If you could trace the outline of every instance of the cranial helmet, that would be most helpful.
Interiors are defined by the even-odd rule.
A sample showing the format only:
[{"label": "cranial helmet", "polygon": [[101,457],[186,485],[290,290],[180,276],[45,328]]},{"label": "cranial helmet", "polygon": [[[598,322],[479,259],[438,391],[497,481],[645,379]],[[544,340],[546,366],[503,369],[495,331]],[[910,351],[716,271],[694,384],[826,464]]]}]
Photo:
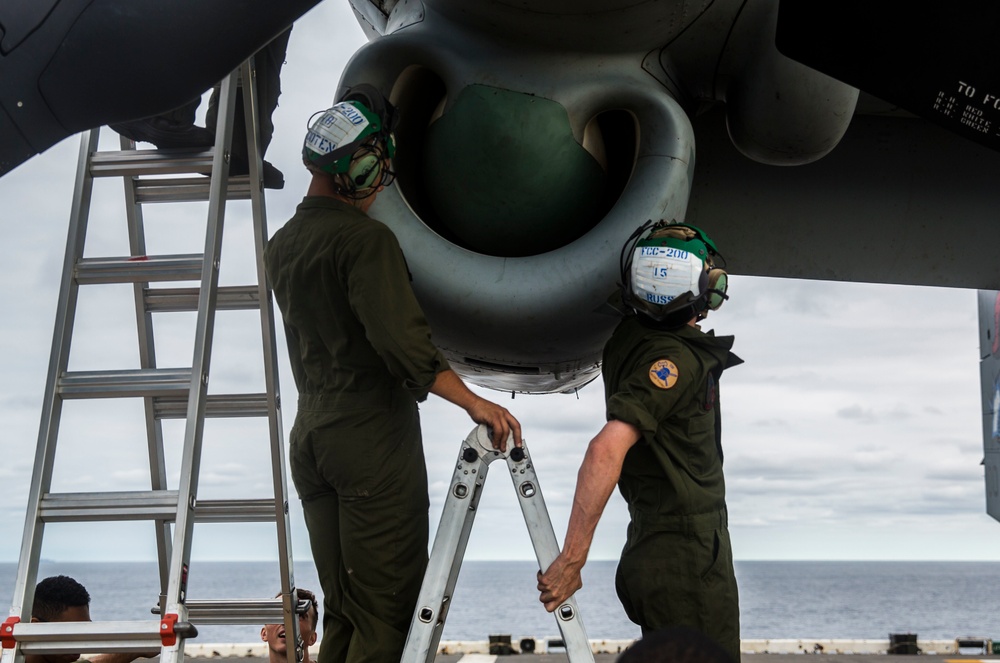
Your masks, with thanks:
[{"label": "cranial helmet", "polygon": [[396,119],[395,109],[373,86],[362,84],[348,90],[343,99],[327,110],[314,114],[303,144],[303,157],[306,162],[329,174],[347,176],[340,179],[348,193],[373,189],[390,185],[393,175],[385,166],[385,160],[394,156],[395,148],[392,132]]},{"label": "cranial helmet", "polygon": [[716,260],[724,260],[717,250],[713,241],[700,229],[691,225],[649,221],[638,228],[623,246],[621,258],[621,271],[623,299],[627,306],[665,327],[684,325],[694,317],[707,315],[707,311],[718,309],[728,297],[726,293],[728,276],[724,270],[715,266]]}]

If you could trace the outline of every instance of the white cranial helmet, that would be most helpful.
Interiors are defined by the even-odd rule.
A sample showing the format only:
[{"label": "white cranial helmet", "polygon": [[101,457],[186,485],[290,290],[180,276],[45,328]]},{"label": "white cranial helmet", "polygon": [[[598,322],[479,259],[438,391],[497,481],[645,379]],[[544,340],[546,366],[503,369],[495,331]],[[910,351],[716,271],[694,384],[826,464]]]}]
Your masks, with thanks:
[{"label": "white cranial helmet", "polygon": [[[727,275],[724,270],[716,268],[714,261],[719,255],[712,240],[698,228],[683,224],[670,224],[662,221],[654,225],[649,222],[638,229],[622,249],[622,269],[623,299],[628,306],[655,321],[681,325],[707,310],[716,310],[727,297]],[[642,236],[652,224],[652,229],[646,237]]]}]

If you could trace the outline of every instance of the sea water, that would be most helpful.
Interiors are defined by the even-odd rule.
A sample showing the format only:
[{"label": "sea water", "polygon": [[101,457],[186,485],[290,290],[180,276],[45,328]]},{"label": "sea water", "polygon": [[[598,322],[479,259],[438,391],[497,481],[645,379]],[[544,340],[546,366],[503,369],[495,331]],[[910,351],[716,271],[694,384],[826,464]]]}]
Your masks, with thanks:
[{"label": "sea water", "polygon": [[[967,636],[1000,638],[1000,562],[894,562],[736,561],[736,570],[740,591],[741,633],[744,638],[843,638],[888,639],[888,633],[917,633],[920,639],[950,639]],[[535,563],[468,561],[463,564],[443,636],[444,640],[485,640],[491,635],[554,637],[559,633],[554,618],[538,603]],[[42,563],[39,578],[57,574],[71,575],[85,585],[92,596],[91,611],[94,620],[149,620],[159,592],[155,563]],[[192,598],[263,598],[273,596],[279,588],[276,562],[194,562],[191,567],[188,595]],[[590,561],[584,569],[584,587],[577,596],[583,621],[590,639],[629,639],[639,637],[639,630],[625,615],[614,592],[615,561]],[[249,626],[204,626],[195,642],[258,642],[260,628]],[[16,563],[0,563],[0,605],[9,607],[16,573]],[[313,565],[300,562],[295,569],[297,585],[321,593]]]}]

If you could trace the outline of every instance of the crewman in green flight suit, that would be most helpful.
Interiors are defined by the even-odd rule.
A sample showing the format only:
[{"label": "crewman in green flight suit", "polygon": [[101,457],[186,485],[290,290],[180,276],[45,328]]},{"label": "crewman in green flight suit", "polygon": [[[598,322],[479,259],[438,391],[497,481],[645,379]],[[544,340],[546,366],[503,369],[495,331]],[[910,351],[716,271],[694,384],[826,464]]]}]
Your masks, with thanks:
[{"label": "crewman in green flight suit", "polygon": [[614,331],[603,352],[607,423],[589,445],[578,475],[578,482],[562,554],[538,578],[540,599],[551,612],[582,586],[581,575],[596,527],[616,482],[628,505],[631,519],[616,578],[617,593],[630,619],[641,626],[644,635],[666,627],[682,625],[696,628],[720,644],[735,661],[739,661],[739,606],[727,522],[718,387],[722,370],[743,362],[730,351],[734,339],[703,332],[697,323],[726,299],[727,274],[714,264],[720,257],[713,242],[696,226],[660,222],[641,225],[622,249],[623,300],[630,312]]},{"label": "crewman in green flight suit", "polygon": [[291,365],[299,395],[297,415],[290,436],[289,458],[292,477],[303,507],[313,555],[324,594],[323,634],[318,663],[394,663],[399,662],[427,562],[429,500],[417,404],[431,392],[465,409],[473,420],[492,427],[494,447],[504,450],[510,432],[520,447],[520,424],[505,408],[479,397],[466,387],[431,341],[431,332],[413,293],[404,256],[391,229],[366,215],[377,193],[393,180],[389,160],[395,148],[391,133],[395,110],[373,86],[353,87],[338,104],[316,116],[304,140],[303,157],[313,179],[293,218],[272,236],[265,253],[266,270],[284,320]]}]

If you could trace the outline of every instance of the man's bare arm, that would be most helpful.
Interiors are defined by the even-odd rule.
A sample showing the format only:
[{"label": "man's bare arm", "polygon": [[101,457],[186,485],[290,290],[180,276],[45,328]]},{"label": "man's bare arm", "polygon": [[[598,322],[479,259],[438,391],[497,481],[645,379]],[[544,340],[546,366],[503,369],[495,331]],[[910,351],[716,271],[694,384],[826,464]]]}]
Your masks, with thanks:
[{"label": "man's bare arm", "polygon": [[565,541],[562,552],[544,573],[539,572],[537,588],[540,592],[540,600],[551,613],[582,586],[581,571],[586,561],[595,530],[608,500],[618,481],[626,453],[641,437],[639,430],[631,424],[615,420],[608,422],[591,442],[578,474],[578,480]]}]

